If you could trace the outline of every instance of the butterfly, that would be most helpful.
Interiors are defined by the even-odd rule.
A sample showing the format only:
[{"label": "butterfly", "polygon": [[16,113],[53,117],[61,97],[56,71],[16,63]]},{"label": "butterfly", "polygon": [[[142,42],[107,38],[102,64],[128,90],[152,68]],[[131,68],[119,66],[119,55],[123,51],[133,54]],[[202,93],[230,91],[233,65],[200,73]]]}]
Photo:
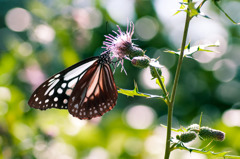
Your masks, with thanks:
[{"label": "butterfly", "polygon": [[45,110],[50,108],[67,109],[71,115],[80,119],[89,119],[100,116],[109,111],[115,106],[118,96],[116,85],[114,81],[113,74],[110,65],[112,62],[109,56],[109,52],[104,52],[99,56],[91,57],[73,65],[58,73],[54,75],[47,80],[38,87],[33,93],[28,102],[31,107],[38,109]]}]

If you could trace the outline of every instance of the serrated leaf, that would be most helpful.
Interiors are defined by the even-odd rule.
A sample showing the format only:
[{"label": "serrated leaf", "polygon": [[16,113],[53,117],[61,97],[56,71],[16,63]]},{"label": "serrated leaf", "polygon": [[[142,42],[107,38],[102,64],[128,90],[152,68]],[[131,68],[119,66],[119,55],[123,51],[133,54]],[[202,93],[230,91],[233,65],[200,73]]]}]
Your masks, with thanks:
[{"label": "serrated leaf", "polygon": [[138,88],[136,83],[133,84],[135,85],[133,90],[124,89],[120,88],[118,89],[118,93],[123,94],[127,96],[132,96],[130,97],[139,96],[149,98],[159,98],[163,99],[163,96],[154,95],[140,92],[138,92]]},{"label": "serrated leaf", "polygon": [[190,147],[186,147],[183,143],[179,144],[176,144],[176,147],[173,149],[177,149],[186,150],[190,152],[193,152],[207,155],[208,156],[218,157],[229,158],[229,159],[232,158],[237,158],[239,159],[240,157],[240,156],[228,155],[226,155],[230,152],[228,151],[222,152],[218,152],[218,153],[208,150],[194,148]]},{"label": "serrated leaf", "polygon": [[[205,48],[210,47],[219,47],[219,41],[215,42],[217,43],[212,44],[198,45],[190,47],[190,42],[189,44],[185,46],[184,55],[184,57],[193,58],[191,57],[192,55],[192,54],[197,52],[198,51],[213,52],[215,51],[213,51]],[[166,52],[173,54],[177,54],[180,55],[180,51],[175,52],[177,51],[168,50],[163,51]]]},{"label": "serrated leaf", "polygon": [[[185,129],[182,125],[179,129],[171,128],[172,131],[177,132],[185,132],[186,131],[186,127]],[[167,128],[167,126],[162,124],[159,125],[165,128]]]},{"label": "serrated leaf", "polygon": [[[161,89],[163,89],[158,79],[156,79],[156,84],[158,84],[159,85]],[[165,80],[163,76],[159,77],[161,78],[162,82],[164,84],[164,88],[165,86],[164,82]]]}]

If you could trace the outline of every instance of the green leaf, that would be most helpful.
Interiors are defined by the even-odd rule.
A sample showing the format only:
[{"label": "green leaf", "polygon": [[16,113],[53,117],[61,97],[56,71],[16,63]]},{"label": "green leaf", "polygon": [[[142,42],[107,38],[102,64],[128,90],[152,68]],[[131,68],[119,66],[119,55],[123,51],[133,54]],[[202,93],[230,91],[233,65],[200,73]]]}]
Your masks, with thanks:
[{"label": "green leaf", "polygon": [[[182,125],[179,129],[171,128],[172,131],[177,132],[186,132],[187,131],[186,128],[185,129]],[[162,124],[159,125],[165,128],[167,128],[167,126]]]},{"label": "green leaf", "polygon": [[190,13],[190,17],[193,17],[198,15],[199,13],[199,9],[198,11],[195,7],[196,2],[190,2],[188,6]]},{"label": "green leaf", "polygon": [[186,150],[190,152],[193,152],[207,155],[208,156],[217,157],[221,157],[230,159],[231,157],[231,159],[235,158],[240,159],[240,156],[228,155],[226,155],[230,152],[229,151],[221,152],[216,152],[218,153],[209,150],[201,149],[194,148],[190,147],[186,147],[182,142],[179,144],[175,143],[176,145],[177,146],[173,148],[175,149]]},{"label": "green leaf", "polygon": [[201,112],[199,123],[199,127],[201,127],[202,121],[203,112]]},{"label": "green leaf", "polygon": [[138,88],[136,83],[134,81],[134,89],[132,90],[124,89],[120,88],[118,89],[118,93],[133,97],[135,96],[139,96],[149,98],[159,98],[163,99],[163,96],[154,95],[140,92],[138,92]]},{"label": "green leaf", "polygon": [[235,22],[223,9],[219,6],[217,2],[219,1],[217,0],[213,0],[215,5],[219,10],[225,14],[225,15],[233,24],[240,25],[240,23]]},{"label": "green leaf", "polygon": [[186,9],[186,5],[184,3],[180,3],[181,5],[179,10],[175,13],[173,14],[175,15],[183,11],[186,11],[185,7]]},{"label": "green leaf", "polygon": [[[205,48],[210,47],[219,47],[219,41],[215,42],[217,43],[212,44],[198,45],[190,47],[190,43],[186,46],[185,47],[184,53],[184,57],[192,58],[191,56],[198,51],[213,52],[215,51],[213,51]],[[170,53],[172,54],[176,54],[180,55],[180,51],[176,51],[178,52],[171,50],[165,50],[164,52]]]},{"label": "green leaf", "polygon": [[[166,88],[165,83],[164,85],[165,78],[164,80],[164,76],[159,77],[161,78],[162,82],[163,83],[165,88]],[[158,84],[159,85],[161,89],[163,89],[158,79],[156,79],[156,84]]]}]

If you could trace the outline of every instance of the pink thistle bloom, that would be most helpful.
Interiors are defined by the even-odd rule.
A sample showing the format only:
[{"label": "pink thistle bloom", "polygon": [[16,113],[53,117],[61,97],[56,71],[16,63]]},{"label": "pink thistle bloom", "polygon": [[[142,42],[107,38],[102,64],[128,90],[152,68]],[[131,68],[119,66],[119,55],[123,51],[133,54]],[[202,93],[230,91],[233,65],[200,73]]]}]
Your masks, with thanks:
[{"label": "pink thistle bloom", "polygon": [[134,32],[134,26],[133,22],[129,22],[131,23],[127,26],[127,28],[126,32],[123,32],[119,26],[117,24],[118,30],[118,32],[113,31],[116,35],[117,36],[110,35],[112,34],[105,35],[106,39],[107,40],[103,42],[104,48],[111,53],[111,60],[116,59],[122,66],[122,70],[124,70],[126,74],[126,72],[124,69],[123,64],[123,60],[125,59],[129,59],[128,56],[132,49],[135,45],[136,44],[132,43],[132,36]]}]

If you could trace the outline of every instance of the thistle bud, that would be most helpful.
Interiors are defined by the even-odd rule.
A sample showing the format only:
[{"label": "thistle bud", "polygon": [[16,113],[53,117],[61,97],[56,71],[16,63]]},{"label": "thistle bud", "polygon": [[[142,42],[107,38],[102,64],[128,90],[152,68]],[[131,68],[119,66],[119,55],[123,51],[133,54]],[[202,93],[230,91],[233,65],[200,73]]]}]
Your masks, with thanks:
[{"label": "thistle bud", "polygon": [[[157,74],[155,71],[153,66],[150,66],[150,71],[153,78],[157,78],[158,75]],[[159,75],[160,77],[162,74],[162,72],[160,68],[156,68],[155,66],[155,68]]]},{"label": "thistle bud", "polygon": [[176,138],[181,141],[185,143],[189,142],[195,139],[197,135],[195,132],[191,131],[183,133],[181,135],[177,135]]},{"label": "thistle bud", "polygon": [[225,138],[225,133],[219,130],[215,130],[208,127],[201,127],[199,132],[199,136],[203,139],[212,139],[216,141],[223,141]]},{"label": "thistle bud", "polygon": [[128,49],[128,53],[131,58],[139,56],[144,56],[145,52],[145,50],[144,52],[141,48],[134,46],[133,46]]},{"label": "thistle bud", "polygon": [[135,67],[144,68],[148,67],[150,62],[150,58],[147,56],[136,56],[138,57],[134,57],[131,62],[132,62],[132,63]]},{"label": "thistle bud", "polygon": [[198,124],[193,124],[188,127],[187,128],[188,131],[198,131],[200,128]]}]

